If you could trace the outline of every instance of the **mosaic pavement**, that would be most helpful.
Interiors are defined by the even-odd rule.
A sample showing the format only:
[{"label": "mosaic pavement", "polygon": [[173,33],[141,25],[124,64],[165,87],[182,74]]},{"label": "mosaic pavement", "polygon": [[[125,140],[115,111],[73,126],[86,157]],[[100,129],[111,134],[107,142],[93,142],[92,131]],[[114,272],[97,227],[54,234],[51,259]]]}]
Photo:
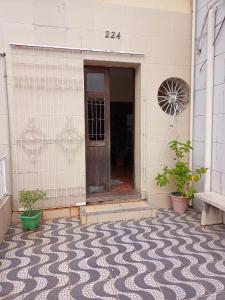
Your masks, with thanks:
[{"label": "mosaic pavement", "polygon": [[45,223],[35,232],[24,232],[19,225],[12,226],[4,241],[0,246],[0,299],[8,299],[15,300],[24,299],[28,300],[41,299],[68,299],[85,300],[89,299],[124,300],[149,300],[153,299],[162,300],[190,299],[209,300],[217,299],[225,300],[225,226],[220,225],[203,228],[199,226],[200,214],[192,209],[186,214],[179,216],[168,210],[160,210],[156,219],[144,219],[137,221],[128,221],[114,222],[85,226],[81,227],[76,219],[60,219]]}]

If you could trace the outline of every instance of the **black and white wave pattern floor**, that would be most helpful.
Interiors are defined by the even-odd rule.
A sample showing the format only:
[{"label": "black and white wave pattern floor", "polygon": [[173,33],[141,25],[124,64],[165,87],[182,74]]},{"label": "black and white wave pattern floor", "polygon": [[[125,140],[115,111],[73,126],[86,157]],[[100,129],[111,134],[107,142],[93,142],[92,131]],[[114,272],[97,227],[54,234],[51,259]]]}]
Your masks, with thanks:
[{"label": "black and white wave pattern floor", "polygon": [[210,226],[204,229],[200,227],[200,213],[190,209],[187,214],[179,216],[168,210],[159,210],[156,219],[144,219],[137,221],[126,221],[114,222],[85,226],[80,226],[76,219],[60,219],[45,223],[35,232],[24,232],[19,225],[12,226],[4,241],[0,246],[0,299],[25,300],[44,299],[67,299],[86,300],[90,299],[123,300],[149,300],[153,299],[160,300],[192,299],[207,300],[219,299],[225,300],[225,225]]}]

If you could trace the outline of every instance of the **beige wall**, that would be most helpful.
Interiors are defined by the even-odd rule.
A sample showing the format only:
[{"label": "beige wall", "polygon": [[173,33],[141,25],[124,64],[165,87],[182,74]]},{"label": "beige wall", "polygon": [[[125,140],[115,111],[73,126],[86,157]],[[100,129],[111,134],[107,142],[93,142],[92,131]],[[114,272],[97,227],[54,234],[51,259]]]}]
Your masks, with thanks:
[{"label": "beige wall", "polygon": [[159,0],[161,1],[153,0],[97,0],[97,2],[101,3],[105,3],[118,4],[132,6],[138,7],[142,7],[159,10],[163,10],[174,11],[178,12],[189,13],[191,9],[192,1],[190,0],[185,1],[175,0]]},{"label": "beige wall", "polygon": [[[10,109],[10,122],[12,130],[12,141],[14,210],[18,209],[18,191],[37,187],[47,190],[48,196],[40,205],[44,207],[54,207],[74,205],[85,198],[85,171],[83,67],[84,62],[105,65],[136,67],[135,98],[136,116],[135,147],[136,186],[144,198],[149,198],[153,206],[163,207],[168,205],[167,196],[170,188],[158,189],[153,179],[164,163],[171,163],[172,156],[164,150],[169,139],[177,137],[184,139],[188,138],[188,108],[177,119],[174,128],[168,129],[171,118],[160,110],[157,101],[158,86],[168,77],[179,77],[190,83],[191,18],[190,0],[150,1],[51,0],[14,0],[8,1],[0,0],[0,51],[4,50],[7,54],[8,82]],[[21,49],[10,47],[9,42],[38,44],[54,46],[92,48],[119,51],[144,52],[144,57],[124,55],[93,53],[80,53],[68,51],[47,51],[39,48]],[[105,39],[105,30],[121,32],[121,39]],[[68,135],[73,140],[68,141]]]}]

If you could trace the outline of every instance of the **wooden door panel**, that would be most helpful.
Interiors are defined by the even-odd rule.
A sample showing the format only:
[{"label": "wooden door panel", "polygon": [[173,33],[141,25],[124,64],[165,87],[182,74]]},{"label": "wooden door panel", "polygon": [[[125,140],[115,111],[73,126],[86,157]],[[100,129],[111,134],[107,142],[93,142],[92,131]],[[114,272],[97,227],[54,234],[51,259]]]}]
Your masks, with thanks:
[{"label": "wooden door panel", "polygon": [[106,191],[107,187],[106,188],[107,176],[107,172],[105,160],[105,147],[89,147],[88,149],[88,153],[86,163],[88,168],[87,173],[88,192],[92,193],[95,192],[102,192]]},{"label": "wooden door panel", "polygon": [[108,71],[104,69],[95,68],[85,68],[85,99],[86,131],[86,184],[88,193],[99,192],[107,192],[110,188],[110,153],[109,112],[109,88]]}]

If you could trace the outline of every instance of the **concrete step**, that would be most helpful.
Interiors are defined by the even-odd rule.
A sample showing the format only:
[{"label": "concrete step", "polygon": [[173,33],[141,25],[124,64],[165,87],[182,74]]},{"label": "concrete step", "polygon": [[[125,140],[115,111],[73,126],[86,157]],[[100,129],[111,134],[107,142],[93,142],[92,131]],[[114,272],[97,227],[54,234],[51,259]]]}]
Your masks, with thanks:
[{"label": "concrete step", "polygon": [[156,217],[156,209],[150,208],[147,201],[140,200],[142,201],[125,202],[108,204],[104,204],[88,205],[80,208],[80,214],[81,224],[84,225],[107,222],[125,220],[129,220],[145,218],[152,218]]},{"label": "concrete step", "polygon": [[91,194],[87,195],[87,203],[90,204],[107,204],[124,202],[128,202],[137,201],[141,200],[141,196],[140,193],[139,193],[134,190],[130,190],[132,191],[123,191],[111,192],[99,193]]}]

